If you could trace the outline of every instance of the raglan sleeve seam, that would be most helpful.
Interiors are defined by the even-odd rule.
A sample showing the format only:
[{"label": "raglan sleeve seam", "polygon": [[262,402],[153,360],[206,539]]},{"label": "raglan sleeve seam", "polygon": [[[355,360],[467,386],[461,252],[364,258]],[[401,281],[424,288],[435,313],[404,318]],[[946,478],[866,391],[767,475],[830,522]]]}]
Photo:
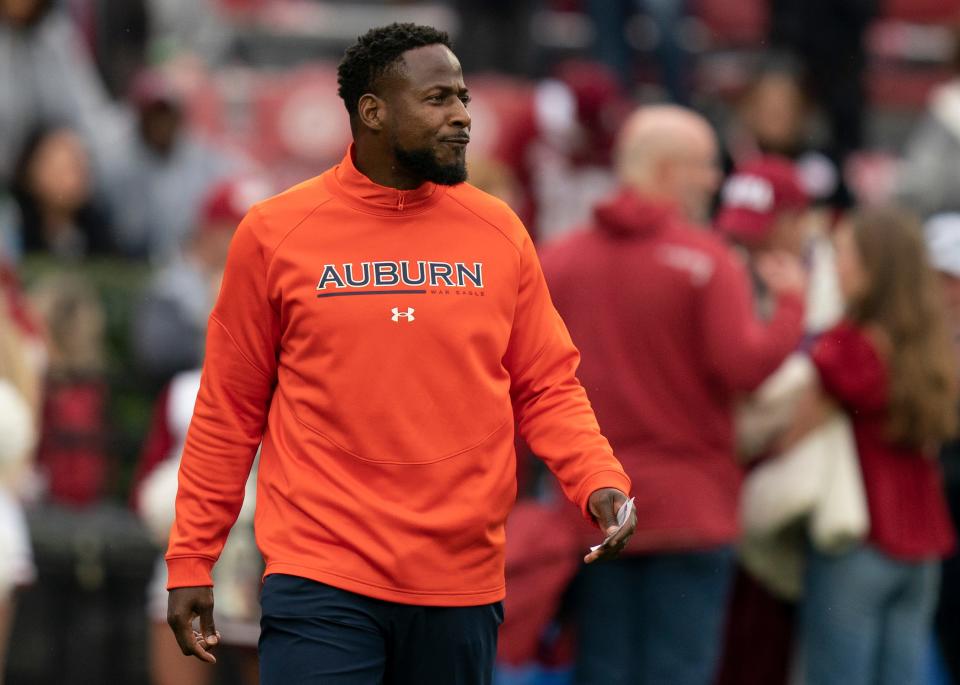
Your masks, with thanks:
[{"label": "raglan sleeve seam", "polygon": [[[518,370],[510,370],[511,377],[522,377],[528,370],[534,366],[537,362],[546,352],[552,341],[548,338],[544,340],[536,351],[526,363]],[[517,283],[518,299],[522,284],[526,265],[522,246],[518,250],[518,279]],[[519,312],[519,307],[514,313],[514,318],[513,325],[516,326]]]},{"label": "raglan sleeve seam", "polygon": [[[487,218],[483,216],[474,209],[460,199],[448,194],[448,198],[459,205],[472,214],[478,219],[491,227],[503,238],[509,243],[518,254],[522,263],[523,255],[523,246],[518,244],[509,234],[506,230]],[[519,224],[525,236],[529,235],[526,230],[521,221],[512,211],[509,207],[505,207],[510,220]]]},{"label": "raglan sleeve seam", "polygon": [[224,332],[237,352],[244,361],[261,375],[272,381],[272,375],[262,368],[245,354],[225,324],[218,319],[214,314],[211,313],[210,320],[218,325]]},{"label": "raglan sleeve seam", "polygon": [[[332,200],[332,197],[327,197],[317,204],[298,221],[293,226],[286,230],[277,242],[269,251],[269,258],[265,265],[265,276],[269,273],[276,255],[282,245],[287,239],[290,236],[319,209]],[[254,205],[250,210],[257,213],[259,223],[266,225],[266,220],[258,205]]]},{"label": "raglan sleeve seam", "polygon": [[549,345],[549,341],[545,341],[540,347],[530,360],[520,369],[516,371],[510,370],[511,377],[522,377],[528,370],[534,366],[545,353]]}]

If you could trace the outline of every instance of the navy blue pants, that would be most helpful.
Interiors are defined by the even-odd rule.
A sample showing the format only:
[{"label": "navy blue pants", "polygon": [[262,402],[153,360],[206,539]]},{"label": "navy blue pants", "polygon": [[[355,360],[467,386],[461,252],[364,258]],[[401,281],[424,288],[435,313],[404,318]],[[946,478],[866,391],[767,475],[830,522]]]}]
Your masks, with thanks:
[{"label": "navy blue pants", "polygon": [[491,685],[499,625],[503,619],[502,603],[470,607],[429,607],[394,603],[370,598],[296,576],[273,574],[265,579],[261,598],[262,612],[259,648],[261,685]]}]

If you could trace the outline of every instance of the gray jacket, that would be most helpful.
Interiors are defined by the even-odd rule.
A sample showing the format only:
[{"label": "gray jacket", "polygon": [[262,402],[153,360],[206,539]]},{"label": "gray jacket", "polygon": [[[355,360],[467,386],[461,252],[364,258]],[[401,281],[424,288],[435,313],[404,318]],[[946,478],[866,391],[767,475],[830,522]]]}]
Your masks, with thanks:
[{"label": "gray jacket", "polygon": [[0,183],[9,179],[26,139],[38,124],[66,125],[78,130],[89,146],[99,176],[109,164],[109,156],[128,123],[128,118],[121,109],[112,104],[76,29],[61,11],[52,10],[35,25],[22,30],[0,22]]},{"label": "gray jacket", "polygon": [[960,211],[960,79],[956,79],[934,91],[928,112],[909,139],[903,164],[898,176],[896,199],[924,216],[943,212]]}]

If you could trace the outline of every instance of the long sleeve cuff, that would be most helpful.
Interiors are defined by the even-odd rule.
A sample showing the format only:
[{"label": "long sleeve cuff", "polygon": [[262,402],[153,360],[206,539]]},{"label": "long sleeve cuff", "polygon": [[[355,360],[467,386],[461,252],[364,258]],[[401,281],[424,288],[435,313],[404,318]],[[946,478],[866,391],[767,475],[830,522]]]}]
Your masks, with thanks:
[{"label": "long sleeve cuff", "polygon": [[182,587],[214,586],[211,573],[215,562],[205,557],[193,556],[189,557],[178,557],[166,559],[168,574],[167,590]]},{"label": "long sleeve cuff", "polygon": [[621,471],[611,470],[606,470],[590,475],[581,486],[577,498],[577,502],[585,518],[593,523],[594,519],[589,510],[589,498],[595,491],[606,488],[614,488],[629,496],[632,481]]}]

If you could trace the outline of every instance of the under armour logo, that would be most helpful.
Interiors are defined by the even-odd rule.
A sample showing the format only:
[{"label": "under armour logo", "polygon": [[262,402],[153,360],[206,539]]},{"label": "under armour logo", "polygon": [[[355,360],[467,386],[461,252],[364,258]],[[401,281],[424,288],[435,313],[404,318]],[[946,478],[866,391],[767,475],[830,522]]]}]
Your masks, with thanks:
[{"label": "under armour logo", "polygon": [[413,315],[416,309],[410,307],[407,308],[406,312],[402,312],[395,306],[392,310],[392,316],[391,318],[393,322],[398,322],[401,318],[405,318],[408,322],[412,322],[416,319]]}]

